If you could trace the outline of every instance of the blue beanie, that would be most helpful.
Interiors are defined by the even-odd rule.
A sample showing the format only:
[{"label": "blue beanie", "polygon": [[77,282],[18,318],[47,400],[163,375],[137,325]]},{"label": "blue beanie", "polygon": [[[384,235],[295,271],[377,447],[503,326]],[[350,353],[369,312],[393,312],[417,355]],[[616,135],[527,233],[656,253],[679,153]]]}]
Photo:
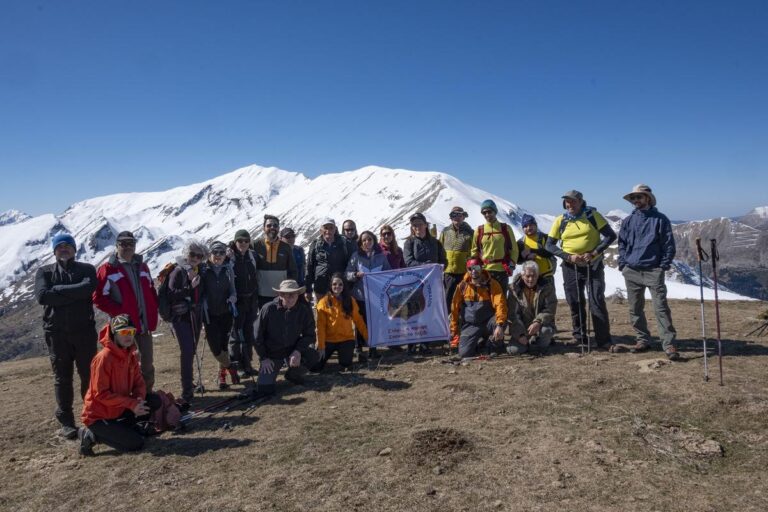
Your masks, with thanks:
[{"label": "blue beanie", "polygon": [[525,227],[530,224],[534,224],[537,225],[536,219],[531,215],[527,214],[522,215],[521,227]]},{"label": "blue beanie", "polygon": [[77,249],[76,244],[74,238],[70,234],[66,233],[59,233],[53,237],[52,242],[52,248],[54,251],[59,244],[65,243],[72,246],[75,250]]},{"label": "blue beanie", "polygon": [[494,201],[490,199],[485,199],[482,203],[480,208],[481,212],[486,209],[490,209],[494,211],[496,213],[498,213],[498,209]]}]

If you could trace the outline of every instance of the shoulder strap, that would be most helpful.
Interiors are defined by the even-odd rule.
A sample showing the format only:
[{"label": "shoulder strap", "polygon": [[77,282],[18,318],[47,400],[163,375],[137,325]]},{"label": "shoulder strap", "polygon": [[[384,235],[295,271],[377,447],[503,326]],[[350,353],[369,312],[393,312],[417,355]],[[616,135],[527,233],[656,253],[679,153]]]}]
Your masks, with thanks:
[{"label": "shoulder strap", "polygon": [[482,258],[482,238],[484,234],[484,224],[481,224],[478,228],[478,233],[476,239],[476,250],[478,255]]},{"label": "shoulder strap", "polygon": [[598,227],[597,226],[597,222],[594,216],[594,208],[588,207],[587,206],[585,213],[587,219],[594,228],[595,230],[599,231]]},{"label": "shoulder strap", "polygon": [[511,237],[509,231],[509,226],[505,223],[500,223],[501,227],[501,231],[504,237],[505,241],[505,258],[509,260],[511,258],[512,250],[512,242]]}]

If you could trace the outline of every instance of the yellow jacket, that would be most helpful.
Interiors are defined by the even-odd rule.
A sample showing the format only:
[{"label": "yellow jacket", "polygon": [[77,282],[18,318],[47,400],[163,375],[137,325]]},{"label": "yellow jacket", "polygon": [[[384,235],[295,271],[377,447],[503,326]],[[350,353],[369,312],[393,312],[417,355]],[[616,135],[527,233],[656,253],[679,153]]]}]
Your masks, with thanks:
[{"label": "yellow jacket", "polygon": [[357,302],[353,298],[352,303],[352,317],[346,316],[343,310],[341,302],[329,293],[319,300],[317,307],[317,320],[316,324],[317,336],[317,346],[318,350],[324,350],[326,343],[337,343],[356,339],[353,329],[353,324],[367,341],[368,333],[364,320],[360,314]]},{"label": "yellow jacket", "polygon": [[[504,234],[504,229],[498,220],[491,225],[487,223],[475,229],[473,237],[475,247],[475,252],[479,253],[484,263],[484,269],[495,272],[502,272],[506,270],[501,260],[505,260],[510,267],[514,267],[515,263],[518,259],[519,255],[518,249],[511,226],[506,226],[507,237]],[[480,234],[480,228],[482,228],[482,235],[480,238],[480,244],[476,244]]]}]

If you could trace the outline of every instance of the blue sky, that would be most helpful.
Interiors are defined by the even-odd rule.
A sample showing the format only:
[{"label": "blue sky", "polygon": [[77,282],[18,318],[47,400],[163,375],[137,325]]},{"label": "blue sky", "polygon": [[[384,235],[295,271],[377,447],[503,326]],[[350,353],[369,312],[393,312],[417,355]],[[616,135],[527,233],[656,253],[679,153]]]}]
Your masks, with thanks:
[{"label": "blue sky", "polygon": [[768,34],[768,2],[648,1],[297,1],[157,2],[0,0],[0,168],[5,184],[0,190],[0,210],[15,208],[34,214],[60,212],[75,201],[115,192],[159,190],[203,180],[248,164],[272,165],[311,176],[370,165],[443,171],[539,213],[558,213],[561,192],[576,187],[601,211],[630,207],[620,197],[637,182],[648,182],[657,193],[660,208],[675,219],[733,216],[768,203]]}]

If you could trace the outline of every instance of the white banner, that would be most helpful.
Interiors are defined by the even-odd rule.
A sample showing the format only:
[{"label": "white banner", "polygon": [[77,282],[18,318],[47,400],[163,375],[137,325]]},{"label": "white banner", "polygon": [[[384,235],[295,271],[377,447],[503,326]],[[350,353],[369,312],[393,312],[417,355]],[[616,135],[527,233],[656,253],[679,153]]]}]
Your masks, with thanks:
[{"label": "white banner", "polygon": [[443,279],[443,266],[438,264],[429,264],[422,266],[365,274],[364,283],[369,341],[370,346],[386,346],[435,341],[444,341],[449,339],[449,326]]}]

